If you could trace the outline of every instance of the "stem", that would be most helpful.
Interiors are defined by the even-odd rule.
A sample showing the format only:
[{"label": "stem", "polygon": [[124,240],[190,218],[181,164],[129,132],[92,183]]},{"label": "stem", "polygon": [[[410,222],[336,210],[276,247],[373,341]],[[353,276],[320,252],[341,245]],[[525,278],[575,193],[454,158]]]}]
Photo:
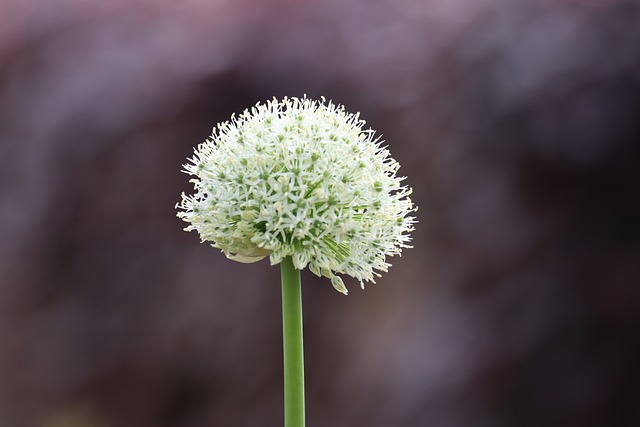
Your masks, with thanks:
[{"label": "stem", "polygon": [[300,273],[294,266],[291,257],[287,257],[281,263],[282,295],[283,323],[284,376],[285,427],[304,427],[305,423],[304,390],[303,330]]}]

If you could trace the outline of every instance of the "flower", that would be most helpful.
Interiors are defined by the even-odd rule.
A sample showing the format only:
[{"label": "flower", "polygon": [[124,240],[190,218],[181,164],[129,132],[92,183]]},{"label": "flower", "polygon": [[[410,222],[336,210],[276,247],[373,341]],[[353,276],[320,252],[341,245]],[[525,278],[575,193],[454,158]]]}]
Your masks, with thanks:
[{"label": "flower", "polygon": [[254,262],[269,256],[272,266],[291,256],[296,269],[308,267],[314,274],[329,278],[335,289],[344,294],[348,292],[339,274],[349,275],[359,280],[362,287],[389,267],[386,257],[401,253],[402,248],[407,248],[415,218],[409,215],[416,210],[409,197],[411,189],[400,184],[404,177],[395,176],[399,166],[371,129],[363,130],[365,122],[356,114],[347,113],[342,105],[305,98],[274,99],[264,104],[260,103],[214,128],[211,137],[194,150],[194,155],[184,167],[184,172],[192,175],[195,193],[191,195],[182,194],[177,216],[190,224],[185,231],[197,230],[202,240],[220,249],[231,259],[241,262]]}]

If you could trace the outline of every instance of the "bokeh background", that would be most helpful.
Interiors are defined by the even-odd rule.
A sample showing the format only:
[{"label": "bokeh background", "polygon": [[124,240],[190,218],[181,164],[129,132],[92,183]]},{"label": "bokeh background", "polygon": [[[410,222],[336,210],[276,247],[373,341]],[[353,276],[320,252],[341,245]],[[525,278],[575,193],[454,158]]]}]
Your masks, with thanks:
[{"label": "bokeh background", "polygon": [[249,265],[234,263],[183,229],[174,209],[181,192],[191,189],[180,167],[217,122],[273,96],[325,96],[357,112],[385,138],[420,208],[413,244],[378,283],[362,291],[352,279],[348,298],[334,291],[328,281],[303,272],[308,426],[355,427],[639,426],[640,417],[640,2],[609,0],[196,0],[182,1],[0,0],[0,425],[4,427],[118,427],[281,426],[283,417],[279,269],[265,262]]}]

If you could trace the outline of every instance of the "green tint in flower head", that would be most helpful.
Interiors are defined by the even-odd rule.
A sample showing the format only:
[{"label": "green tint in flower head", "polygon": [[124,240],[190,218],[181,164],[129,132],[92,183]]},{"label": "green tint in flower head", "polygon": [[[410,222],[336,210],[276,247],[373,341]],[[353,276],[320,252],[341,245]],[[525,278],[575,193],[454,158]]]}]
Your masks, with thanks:
[{"label": "green tint in flower head", "polygon": [[416,210],[409,197],[411,189],[400,184],[404,177],[395,176],[399,166],[371,129],[363,129],[365,122],[356,115],[346,113],[344,107],[324,100],[316,102],[306,98],[275,100],[260,104],[214,129],[211,138],[198,146],[190,163],[184,166],[187,173],[194,176],[195,194],[182,196],[178,216],[190,224],[185,230],[197,230],[203,240],[220,249],[231,259],[242,262],[254,262],[269,256],[272,266],[290,256],[296,269],[308,267],[314,274],[329,278],[336,289],[346,295],[347,290],[338,274],[349,275],[361,281],[371,281],[390,266],[385,257],[401,253],[402,248],[407,248],[415,219],[409,214]]}]

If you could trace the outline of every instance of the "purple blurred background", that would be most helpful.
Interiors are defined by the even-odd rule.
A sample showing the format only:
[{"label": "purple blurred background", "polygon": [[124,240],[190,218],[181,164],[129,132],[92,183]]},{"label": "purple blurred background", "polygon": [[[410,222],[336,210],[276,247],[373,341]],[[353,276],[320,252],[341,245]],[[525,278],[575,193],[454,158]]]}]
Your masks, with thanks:
[{"label": "purple blurred background", "polygon": [[4,427],[112,427],[282,426],[282,378],[279,269],[264,262],[248,265],[234,263],[183,229],[173,206],[190,186],[180,167],[217,122],[271,96],[325,96],[357,112],[385,138],[420,207],[414,245],[377,284],[361,291],[352,279],[348,298],[335,292],[328,281],[303,272],[308,427],[372,427],[640,426],[640,5],[638,1],[538,0],[170,1],[0,0],[0,425]]}]

